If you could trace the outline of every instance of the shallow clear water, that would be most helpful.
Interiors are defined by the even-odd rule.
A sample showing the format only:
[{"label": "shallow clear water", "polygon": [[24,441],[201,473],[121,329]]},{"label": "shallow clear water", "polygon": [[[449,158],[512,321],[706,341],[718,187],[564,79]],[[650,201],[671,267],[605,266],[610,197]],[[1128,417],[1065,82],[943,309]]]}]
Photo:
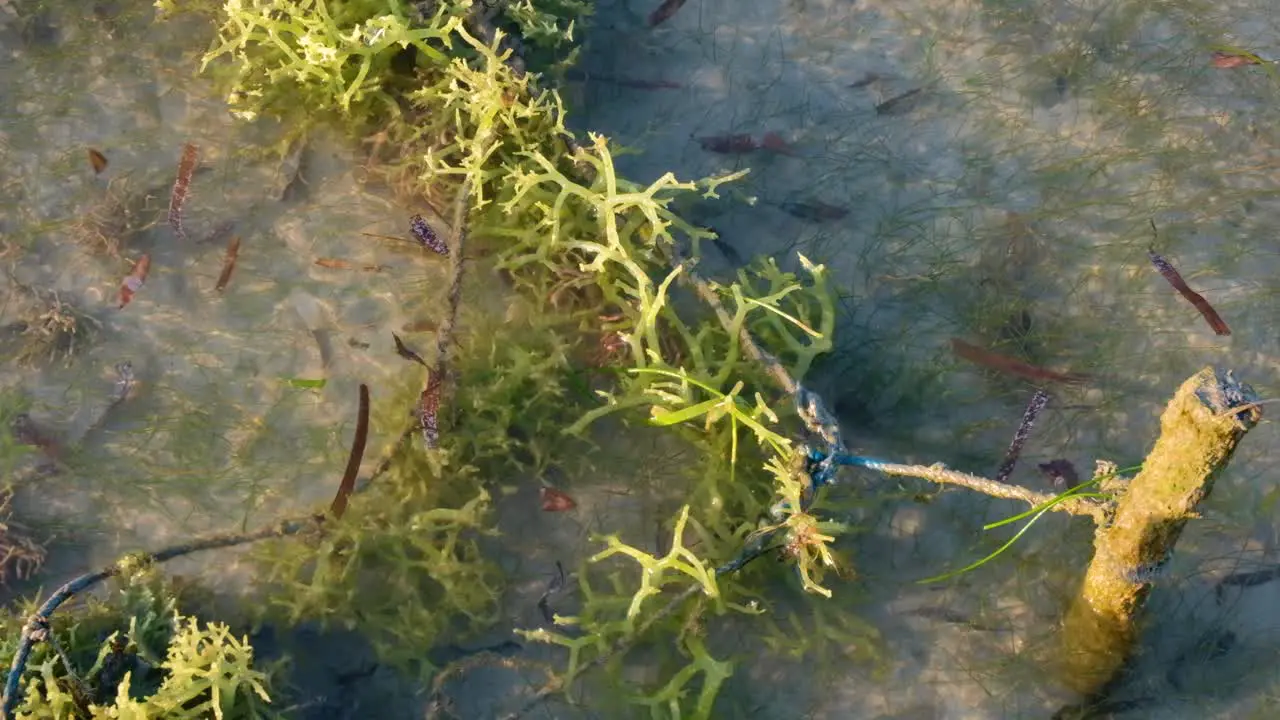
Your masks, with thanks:
[{"label": "shallow clear water", "polygon": [[[40,496],[22,503],[25,518],[70,524],[58,542],[75,545],[75,566],[98,566],[130,547],[156,547],[199,530],[225,529],[228,516],[247,527],[330,498],[334,488],[325,479],[344,463],[360,381],[380,388],[401,382],[406,366],[394,353],[391,332],[398,332],[429,357],[429,343],[405,326],[425,319],[447,269],[408,243],[409,214],[429,210],[398,205],[387,192],[360,184],[363,171],[344,141],[317,131],[289,151],[286,128],[234,119],[212,87],[198,78],[198,59],[210,37],[207,25],[183,20],[152,24],[153,9],[137,3],[113,6],[113,32],[105,38],[100,24],[51,10],[39,13],[52,38],[23,41],[23,19],[5,26],[4,197],[0,218],[7,244],[4,325],[28,319],[56,301],[77,309],[88,331],[72,357],[4,365],[3,382],[11,400],[24,405],[36,423],[74,452],[70,470],[32,481]],[[165,219],[185,143],[197,144],[200,157],[183,211],[186,237],[180,237]],[[144,253],[151,258],[151,271],[129,305],[119,308],[121,283]],[[131,361],[138,384],[127,401],[112,408],[117,363]],[[224,290],[216,288],[231,237],[241,239],[234,270]],[[12,332],[4,339],[11,354],[30,347],[30,335]],[[96,175],[86,155],[91,148],[105,155],[108,166]],[[323,267],[315,262],[328,258],[351,267]],[[391,439],[371,438],[371,455]]]},{"label": "shallow clear water", "polygon": [[[1227,42],[1277,56],[1278,20],[1260,3],[945,3],[695,0],[655,30],[645,26],[648,3],[604,1],[587,36],[586,77],[567,86],[574,122],[644,151],[621,162],[640,181],[673,169],[684,179],[741,166],[752,172],[724,201],[691,207],[692,219],[714,225],[743,259],[766,253],[792,268],[797,250],[830,267],[844,310],[835,353],[814,372],[813,384],[832,400],[857,451],[904,462],[935,462],[992,475],[1034,387],[980,371],[949,353],[950,336],[1010,353],[1024,344],[1044,365],[1093,375],[1086,389],[1057,388],[1012,480],[1047,490],[1034,464],[1065,457],[1087,474],[1096,458],[1135,464],[1153,441],[1158,412],[1179,382],[1207,363],[1225,365],[1270,397],[1280,341],[1272,326],[1280,208],[1275,168],[1280,83],[1256,68],[1213,69],[1208,43]],[[45,583],[196,532],[256,524],[329,501],[354,420],[357,384],[398,388],[412,370],[393,353],[391,333],[437,313],[446,270],[440,262],[367,234],[405,237],[411,208],[366,185],[351,147],[316,134],[293,163],[278,160],[289,129],[236,120],[196,71],[208,28],[186,20],[152,25],[146,3],[105,5],[93,22],[56,10],[6,13],[0,2],[1,229],[6,245],[2,326],[50,304],[52,293],[101,325],[69,363],[7,364],[0,372],[6,396],[77,453],[70,469],[25,481],[15,509],[27,524],[57,532]],[[1066,699],[1040,662],[1090,552],[1084,520],[1050,516],[999,561],[947,584],[914,583],[987,554],[1009,535],[979,530],[1016,506],[950,491],[922,504],[912,497],[930,488],[850,474],[845,487],[860,500],[848,513],[864,529],[847,547],[858,573],[827,602],[787,589],[772,598],[777,622],[790,610],[830,634],[843,654],[794,658],[765,651],[762,627],[741,619],[717,632],[718,648],[739,655],[739,672],[726,690],[726,716],[937,718],[1046,717]],[[1265,716],[1276,689],[1264,669],[1276,657],[1274,586],[1215,597],[1211,585],[1226,573],[1275,563],[1273,427],[1263,424],[1248,437],[1154,592],[1142,659],[1126,696],[1160,698],[1136,712],[1168,717]],[[602,482],[575,484],[580,513],[532,516],[529,485],[499,507],[503,564],[514,588],[496,635],[531,623],[548,566],[598,550],[590,533],[622,529],[644,539],[670,510],[677,457],[661,442],[606,426],[636,457]],[[1218,338],[1149,265],[1149,244],[1171,259],[1232,325],[1232,336]],[[201,147],[181,239],[164,220],[183,143]],[[726,156],[703,150],[696,137],[777,132],[790,152]],[[177,567],[232,588],[241,570],[233,561],[194,558]],[[228,221],[243,244],[229,285],[217,292],[226,238],[201,242]],[[142,252],[154,262],[146,283],[127,308],[117,309],[118,286]],[[116,362],[132,361],[140,386],[127,403],[109,410]],[[840,218],[808,220],[788,214],[786,203],[823,203],[846,211]],[[505,679],[477,678],[461,688],[481,705]],[[100,175],[88,164],[89,147],[110,160]],[[317,258],[340,258],[356,269],[320,268]],[[730,271],[732,259],[710,257],[711,273]],[[410,701],[384,716],[421,716]],[[1226,631],[1237,639],[1224,655],[1213,650]],[[635,88],[634,80],[672,82],[680,87]],[[657,680],[639,660],[627,675]],[[371,457],[392,439],[371,437]],[[1009,335],[1025,312],[1031,329]],[[115,254],[95,237],[122,242]]]},{"label": "shallow clear water", "polygon": [[[768,253],[793,268],[797,250],[831,267],[845,313],[837,340],[843,349],[816,371],[815,384],[835,401],[851,443],[865,454],[994,474],[1034,386],[983,371],[950,354],[950,336],[1095,377],[1086,389],[1051,387],[1052,399],[1026,447],[1014,481],[1047,490],[1036,464],[1063,457],[1087,474],[1097,458],[1135,464],[1151,445],[1164,402],[1184,378],[1210,362],[1232,369],[1267,398],[1276,386],[1275,277],[1279,220],[1276,121],[1280,83],[1258,68],[1215,69],[1210,62],[1213,43],[1235,45],[1271,58],[1278,53],[1276,19],[1263,3],[1056,3],[696,2],[653,30],[643,21],[651,6],[634,1],[602,3],[586,63],[596,73],[569,93],[578,122],[644,151],[623,166],[642,181],[671,169],[686,177],[750,166],[737,198],[699,207],[695,218],[714,226],[742,257]],[[816,717],[1047,717],[1054,709],[1052,682],[1037,659],[1090,554],[1090,531],[1080,519],[1054,518],[1022,539],[1015,554],[945,587],[921,587],[912,581],[981,558],[1009,537],[979,527],[1011,513],[1012,505],[949,492],[927,505],[886,499],[863,517],[871,532],[858,541],[859,612],[875,619],[887,646],[883,675],[827,668],[833,683],[805,684],[776,698],[769,716],[784,717],[797,701]],[[1135,678],[1120,697],[1158,697],[1133,716],[1182,717],[1266,715],[1274,689],[1242,669],[1276,654],[1275,621],[1265,586],[1219,602],[1209,590],[1226,572],[1275,562],[1273,427],[1265,424],[1251,434],[1206,503],[1204,520],[1190,524],[1151,600],[1151,623]],[[1149,245],[1172,260],[1228,321],[1233,334],[1219,338],[1148,262]],[[758,138],[778,132],[793,153],[714,154],[697,139],[738,132]],[[832,221],[794,217],[786,203],[824,203],[848,211]],[[899,484],[860,476],[851,492],[883,495]],[[1225,656],[1204,649],[1217,632],[1239,640]],[[680,86],[645,90],[617,79],[678,82]]]}]

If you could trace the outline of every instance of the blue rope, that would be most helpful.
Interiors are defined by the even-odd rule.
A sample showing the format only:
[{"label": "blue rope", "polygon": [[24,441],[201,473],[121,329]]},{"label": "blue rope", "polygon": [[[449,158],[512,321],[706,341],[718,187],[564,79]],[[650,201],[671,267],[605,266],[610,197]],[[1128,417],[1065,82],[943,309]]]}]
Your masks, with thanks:
[{"label": "blue rope", "polygon": [[800,385],[795,396],[797,411],[808,427],[825,441],[825,448],[820,449],[812,446],[805,447],[806,471],[811,481],[811,489],[815,491],[823,486],[835,483],[839,466],[854,466],[877,470],[889,464],[878,460],[849,454],[843,443],[835,417],[827,410],[819,395]]},{"label": "blue rope", "polygon": [[829,453],[810,446],[806,448],[806,470],[811,480],[814,489],[830,484],[834,484],[839,467],[844,466],[862,467],[873,470],[880,470],[891,463],[864,456],[857,456],[844,453]]},{"label": "blue rope", "polygon": [[[842,441],[836,419],[826,408],[820,396],[799,385],[795,394],[796,407],[799,415],[811,432],[823,439],[823,448],[806,445],[801,447],[805,462],[804,470],[810,479],[810,486],[802,497],[801,503],[807,507],[818,489],[826,485],[835,483],[840,466],[854,466],[878,470],[890,464],[875,459],[849,454]],[[716,574],[721,575],[742,569],[745,565],[769,550],[780,530],[754,536],[734,560],[716,569]],[[776,521],[789,509],[789,504],[785,500],[771,508],[769,513]]]},{"label": "blue rope", "polygon": [[893,463],[891,463],[864,456],[840,455],[835,458],[836,464],[843,465],[862,467],[874,470],[881,470]]}]

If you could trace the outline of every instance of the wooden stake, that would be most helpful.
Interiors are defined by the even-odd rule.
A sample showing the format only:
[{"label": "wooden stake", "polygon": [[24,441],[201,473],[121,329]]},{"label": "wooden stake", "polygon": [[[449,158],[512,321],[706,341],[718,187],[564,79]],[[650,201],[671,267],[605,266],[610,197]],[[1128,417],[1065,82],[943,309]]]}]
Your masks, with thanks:
[{"label": "wooden stake", "polygon": [[1196,507],[1210,494],[1216,475],[1226,467],[1244,435],[1262,418],[1253,389],[1235,380],[1229,373],[1209,367],[1189,379],[1179,388],[1161,416],[1161,431],[1140,472],[1129,482],[1127,490],[1119,497],[1112,520],[1099,528],[1095,536],[1095,553],[1080,590],[1067,614],[1062,633],[1062,678],[1066,685],[1087,696],[1096,696],[1115,678],[1130,656],[1137,633],[1139,615],[1151,585],[1165,565],[1188,519],[1197,517]]}]

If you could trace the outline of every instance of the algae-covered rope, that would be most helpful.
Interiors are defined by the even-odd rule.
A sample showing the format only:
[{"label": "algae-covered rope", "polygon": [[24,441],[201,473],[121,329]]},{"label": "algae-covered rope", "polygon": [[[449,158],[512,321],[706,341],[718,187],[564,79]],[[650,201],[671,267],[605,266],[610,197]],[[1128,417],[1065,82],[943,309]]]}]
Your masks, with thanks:
[{"label": "algae-covered rope", "polygon": [[[746,328],[742,327],[738,332],[739,343],[747,355],[761,364],[784,392],[794,399],[799,416],[809,430],[824,441],[825,449],[808,449],[809,475],[814,489],[834,481],[838,467],[844,465],[861,467],[888,475],[914,477],[940,484],[953,484],[995,497],[1024,501],[1033,507],[1052,502],[1053,497],[1018,486],[948,469],[940,464],[922,465],[891,463],[848,454],[837,421],[819,394],[807,388],[794,378],[778,360],[759,346]],[[690,285],[699,298],[709,305],[726,331],[732,332],[734,322],[710,283],[691,269],[680,275],[681,281]],[[1106,512],[1103,504],[1084,498],[1065,500],[1052,506],[1051,510],[1089,516],[1099,523],[1105,522]],[[690,265],[677,251],[672,255],[676,263]]]}]

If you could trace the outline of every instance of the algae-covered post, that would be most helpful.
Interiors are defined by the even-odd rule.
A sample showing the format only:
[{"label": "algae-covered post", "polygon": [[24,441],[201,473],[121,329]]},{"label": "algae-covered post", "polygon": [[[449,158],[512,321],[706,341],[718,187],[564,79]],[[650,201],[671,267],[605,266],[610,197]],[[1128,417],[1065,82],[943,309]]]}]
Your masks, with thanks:
[{"label": "algae-covered post", "polygon": [[1210,367],[1189,378],[1177,391],[1161,417],[1159,437],[1138,474],[1129,482],[1127,490],[1118,498],[1111,521],[1100,526],[1095,537],[1095,552],[1079,593],[1069,611],[1063,628],[1063,680],[1073,689],[1087,695],[1097,695],[1125,664],[1136,636],[1136,620],[1155,574],[1162,568],[1188,519],[1196,517],[1196,506],[1209,495],[1217,474],[1226,466],[1244,435],[1262,417],[1253,390],[1226,373]]}]

